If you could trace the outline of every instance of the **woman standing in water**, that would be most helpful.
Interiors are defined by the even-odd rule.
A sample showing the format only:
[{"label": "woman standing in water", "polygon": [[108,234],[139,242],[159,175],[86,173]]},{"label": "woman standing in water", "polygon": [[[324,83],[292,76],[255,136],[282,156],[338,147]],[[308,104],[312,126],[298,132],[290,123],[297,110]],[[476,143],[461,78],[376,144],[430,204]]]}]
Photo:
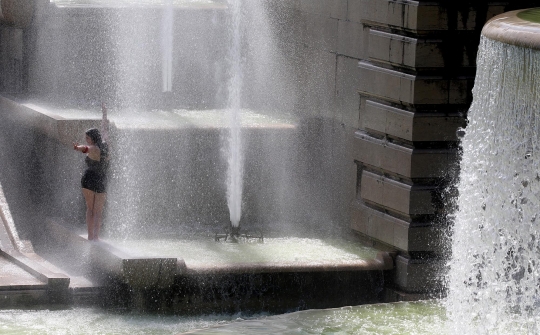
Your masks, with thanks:
[{"label": "woman standing in water", "polygon": [[81,145],[74,143],[74,149],[87,155],[85,159],[87,167],[81,180],[82,190],[86,203],[86,220],[88,231],[88,240],[98,241],[102,220],[102,215],[106,197],[108,159],[108,146],[102,139],[99,129],[93,128],[86,131],[86,141],[87,145]]}]

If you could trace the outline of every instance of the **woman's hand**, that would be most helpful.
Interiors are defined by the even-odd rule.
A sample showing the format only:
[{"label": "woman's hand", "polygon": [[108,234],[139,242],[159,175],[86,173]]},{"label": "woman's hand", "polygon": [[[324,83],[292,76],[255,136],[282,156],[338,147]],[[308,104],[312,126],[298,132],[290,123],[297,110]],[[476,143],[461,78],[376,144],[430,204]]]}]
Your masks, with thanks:
[{"label": "woman's hand", "polygon": [[81,151],[83,153],[88,153],[89,149],[89,147],[87,146],[78,145],[78,143],[74,142],[73,141],[74,150],[79,151]]}]

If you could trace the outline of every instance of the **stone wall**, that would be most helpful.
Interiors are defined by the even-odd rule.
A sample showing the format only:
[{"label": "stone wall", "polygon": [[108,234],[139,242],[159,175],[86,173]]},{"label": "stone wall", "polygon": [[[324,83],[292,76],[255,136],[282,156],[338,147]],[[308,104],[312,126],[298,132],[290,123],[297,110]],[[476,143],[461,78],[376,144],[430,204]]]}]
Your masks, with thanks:
[{"label": "stone wall", "polygon": [[442,291],[445,260],[451,253],[448,248],[455,190],[453,185],[459,171],[459,141],[456,132],[460,127],[465,127],[467,110],[472,98],[471,90],[474,84],[475,62],[480,32],[486,20],[510,9],[531,6],[532,2],[519,2],[461,1],[451,3],[443,1],[415,1],[363,0],[361,22],[364,28],[364,45],[366,52],[358,63],[360,82],[358,88],[360,99],[359,128],[354,134],[354,156],[358,173],[356,199],[352,205],[351,228],[374,240],[397,248],[395,269],[392,275],[396,294],[390,299],[406,299],[409,293],[433,293]]},{"label": "stone wall", "polygon": [[[325,100],[326,104],[318,103],[312,113],[322,117],[336,135],[331,141],[337,157],[342,163],[342,187],[345,199],[350,196],[350,227],[378,246],[389,246],[396,251],[395,269],[389,283],[396,293],[389,300],[417,298],[425,293],[442,293],[445,259],[450,255],[449,240],[454,199],[457,193],[453,185],[459,173],[459,139],[455,132],[466,125],[466,114],[472,98],[471,90],[474,84],[476,54],[481,30],[485,22],[492,17],[508,10],[538,6],[540,1],[478,1],[312,0],[274,1],[275,7],[286,7],[280,12],[281,40],[289,44],[289,54],[302,54],[295,70],[305,72],[305,101]],[[324,85],[315,86],[309,83],[325,78]],[[319,73],[319,78],[309,77],[312,72]],[[356,163],[349,171],[349,162]]]}]

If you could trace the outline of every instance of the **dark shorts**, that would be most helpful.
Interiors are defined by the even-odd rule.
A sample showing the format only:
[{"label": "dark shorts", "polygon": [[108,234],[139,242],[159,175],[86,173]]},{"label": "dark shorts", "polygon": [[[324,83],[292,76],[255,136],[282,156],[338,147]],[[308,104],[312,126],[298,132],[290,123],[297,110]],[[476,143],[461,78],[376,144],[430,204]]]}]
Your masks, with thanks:
[{"label": "dark shorts", "polygon": [[106,176],[91,170],[86,170],[81,180],[81,187],[90,190],[97,193],[106,193]]}]

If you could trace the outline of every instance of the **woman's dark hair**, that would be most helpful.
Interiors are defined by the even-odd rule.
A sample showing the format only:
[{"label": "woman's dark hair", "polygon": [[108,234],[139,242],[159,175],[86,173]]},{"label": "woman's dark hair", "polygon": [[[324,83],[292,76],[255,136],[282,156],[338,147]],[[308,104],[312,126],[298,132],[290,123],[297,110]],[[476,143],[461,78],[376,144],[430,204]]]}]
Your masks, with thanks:
[{"label": "woman's dark hair", "polygon": [[102,141],[102,139],[101,134],[99,130],[95,128],[91,128],[86,131],[85,134],[91,138],[94,143],[100,150],[100,155],[102,159],[104,158],[108,158],[108,147],[106,143]]}]

